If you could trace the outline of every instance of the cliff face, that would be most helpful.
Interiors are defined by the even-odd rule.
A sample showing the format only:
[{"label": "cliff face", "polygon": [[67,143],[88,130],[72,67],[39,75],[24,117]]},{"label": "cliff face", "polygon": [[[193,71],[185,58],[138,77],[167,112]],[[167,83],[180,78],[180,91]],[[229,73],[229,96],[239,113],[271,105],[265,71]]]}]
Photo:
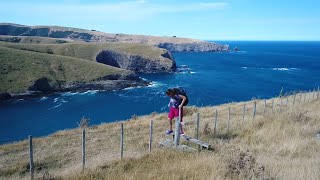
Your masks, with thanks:
[{"label": "cliff face", "polygon": [[157,72],[172,72],[176,70],[176,64],[170,53],[168,52],[162,55],[167,59],[163,59],[161,63],[157,60],[148,59],[138,55],[131,55],[119,52],[108,50],[104,50],[97,55],[96,60],[97,62],[124,69],[129,70],[136,72],[152,73]]},{"label": "cliff face", "polygon": [[71,82],[63,82],[61,83],[57,81],[53,81],[47,78],[41,78],[36,80],[33,85],[28,88],[28,90],[32,92],[45,93],[49,93],[62,91],[80,91],[93,90],[91,89],[98,90],[118,90],[129,87],[144,86],[148,85],[149,83],[143,80],[135,74],[133,73],[129,73],[131,74],[117,74],[101,77],[93,81],[89,82],[79,82],[75,81]]},{"label": "cliff face", "polygon": [[202,42],[197,42],[193,43],[185,43],[181,44],[167,43],[161,43],[157,45],[158,47],[166,49],[172,52],[210,52],[223,51],[227,51],[229,50],[229,46],[227,45],[221,45],[216,43]]},{"label": "cliff face", "polygon": [[12,24],[8,24],[0,23],[0,35],[23,36],[35,36],[55,38],[63,38],[75,40],[79,41],[92,42],[119,42],[126,43],[147,44],[152,45],[163,48],[173,52],[189,51],[200,52],[226,51],[229,47],[226,45],[193,39],[173,37],[163,37],[151,36],[137,35],[119,34],[115,34],[105,33],[97,31],[92,31],[81,29],[63,27],[51,26],[27,26]]}]

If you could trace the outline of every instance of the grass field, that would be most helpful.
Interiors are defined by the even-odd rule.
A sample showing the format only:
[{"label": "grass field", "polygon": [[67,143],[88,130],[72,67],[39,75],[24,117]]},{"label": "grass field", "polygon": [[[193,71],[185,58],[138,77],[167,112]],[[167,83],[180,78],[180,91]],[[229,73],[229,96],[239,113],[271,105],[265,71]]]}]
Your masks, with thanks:
[{"label": "grass field", "polygon": [[[309,92],[306,96],[306,102],[297,98],[293,106],[293,96],[289,97],[288,105],[283,104],[281,113],[279,113],[280,98],[275,98],[275,107],[272,113],[272,100],[267,100],[266,111],[264,115],[264,100],[257,100],[257,113],[255,119],[252,119],[253,109],[253,101],[225,104],[212,107],[185,107],[185,121],[195,120],[196,114],[200,112],[200,139],[213,145],[213,151],[204,150],[197,153],[187,153],[158,147],[159,142],[168,138],[163,134],[168,127],[166,114],[153,113],[149,115],[136,117],[124,122],[124,159],[119,160],[119,123],[104,124],[87,128],[86,153],[86,171],[81,173],[81,129],[76,129],[60,131],[47,137],[34,139],[35,176],[39,178],[45,175],[57,179],[202,179],[312,179],[320,179],[320,140],[315,137],[320,130],[320,101],[312,99],[313,95]],[[28,144],[26,140],[12,144],[0,145],[0,179],[28,179]],[[149,120],[154,120],[154,149],[150,155],[148,151]],[[214,110],[218,110],[218,119],[217,134],[213,135]],[[190,124],[185,127],[186,134],[193,136],[195,132],[195,124]],[[231,107],[230,133],[226,133],[228,114],[227,107]],[[242,107],[246,103],[246,118],[242,120]],[[196,148],[197,146],[184,142],[183,144]],[[285,103],[285,97],[281,100]]]}]

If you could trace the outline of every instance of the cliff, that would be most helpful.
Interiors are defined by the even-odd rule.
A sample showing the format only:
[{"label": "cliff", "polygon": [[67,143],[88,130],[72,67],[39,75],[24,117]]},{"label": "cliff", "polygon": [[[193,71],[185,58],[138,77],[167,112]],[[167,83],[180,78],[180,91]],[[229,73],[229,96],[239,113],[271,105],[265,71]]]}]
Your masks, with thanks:
[{"label": "cliff", "polygon": [[189,51],[199,52],[218,51],[225,51],[229,49],[229,45],[223,45],[216,43],[212,43],[200,40],[186,38],[172,37],[164,37],[150,36],[140,35],[118,34],[113,34],[96,31],[92,31],[81,29],[65,27],[53,26],[27,26],[14,24],[4,23],[0,23],[0,35],[21,36],[35,36],[55,38],[62,38],[74,40],[78,41],[93,42],[120,42],[124,43],[147,44],[152,45],[158,47],[164,48],[172,52]]}]

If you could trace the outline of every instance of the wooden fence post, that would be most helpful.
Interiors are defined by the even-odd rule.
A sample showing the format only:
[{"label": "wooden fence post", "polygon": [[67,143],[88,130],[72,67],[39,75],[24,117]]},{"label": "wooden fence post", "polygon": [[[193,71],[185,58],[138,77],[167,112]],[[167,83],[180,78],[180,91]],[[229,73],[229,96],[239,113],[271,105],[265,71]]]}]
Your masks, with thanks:
[{"label": "wooden fence post", "polygon": [[228,109],[228,119],[227,130],[227,134],[229,134],[230,124],[230,117],[231,119],[230,114],[230,106]]},{"label": "wooden fence post", "polygon": [[243,122],[245,118],[246,107],[246,104],[244,104],[243,107]]},{"label": "wooden fence post", "polygon": [[256,101],[254,101],[253,114],[253,119],[255,119],[256,113]]},{"label": "wooden fence post", "polygon": [[308,97],[308,102],[312,101],[311,100],[311,90],[309,90]]},{"label": "wooden fence post", "polygon": [[267,101],[265,98],[264,103],[264,108],[263,112],[264,116],[266,112],[266,103],[267,105],[266,101]]},{"label": "wooden fence post", "polygon": [[302,96],[302,92],[300,92],[299,97],[299,104],[301,104]]},{"label": "wooden fence post", "polygon": [[200,119],[200,115],[198,111],[197,116],[197,120],[196,124],[197,122],[196,127],[196,139],[200,140],[199,139],[199,133]]},{"label": "wooden fence post", "polygon": [[85,129],[83,129],[82,132],[82,171],[84,171],[85,167]]},{"label": "wooden fence post", "polygon": [[149,140],[149,151],[151,154],[152,148],[152,142],[153,128],[153,120],[150,121],[150,125]]},{"label": "wooden fence post", "polygon": [[180,125],[181,119],[181,108],[179,108],[179,116],[176,121],[175,125],[175,129],[174,144],[176,148],[179,144],[180,138],[180,127],[181,123]]},{"label": "wooden fence post", "polygon": [[33,148],[32,139],[32,135],[29,135],[29,158],[30,174],[30,179],[33,180],[34,178],[34,170],[33,155]]},{"label": "wooden fence post", "polygon": [[272,113],[274,113],[274,97],[272,100]]},{"label": "wooden fence post", "polygon": [[124,132],[123,123],[121,123],[120,126],[120,158],[122,159],[123,158],[123,154],[124,150],[123,151],[124,143]]},{"label": "wooden fence post", "polygon": [[312,98],[313,96],[312,100],[316,99],[314,98],[315,94],[315,90],[313,90],[312,93]]},{"label": "wooden fence post", "polygon": [[217,108],[215,111],[215,115],[214,128],[214,137],[216,135],[217,129],[218,113]]}]

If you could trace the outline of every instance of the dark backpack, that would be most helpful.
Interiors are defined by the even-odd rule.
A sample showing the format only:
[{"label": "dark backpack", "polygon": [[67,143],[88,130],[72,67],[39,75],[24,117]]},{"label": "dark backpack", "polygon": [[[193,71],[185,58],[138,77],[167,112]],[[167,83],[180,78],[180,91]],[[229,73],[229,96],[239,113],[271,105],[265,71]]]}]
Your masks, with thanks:
[{"label": "dark backpack", "polygon": [[[180,87],[176,87],[178,88],[173,88],[173,91],[178,95],[182,95],[186,97],[186,100],[184,104],[182,105],[185,106],[188,104],[189,100],[189,98],[188,98],[186,90]],[[180,101],[182,101],[181,99]]]}]

